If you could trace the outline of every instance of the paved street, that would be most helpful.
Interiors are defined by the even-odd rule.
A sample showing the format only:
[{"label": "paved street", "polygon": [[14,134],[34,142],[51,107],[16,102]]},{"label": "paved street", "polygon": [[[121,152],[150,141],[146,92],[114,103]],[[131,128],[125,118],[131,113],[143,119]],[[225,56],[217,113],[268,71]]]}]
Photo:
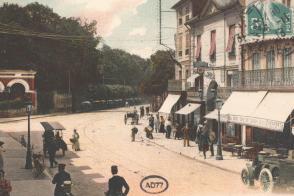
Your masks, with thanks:
[{"label": "paved street", "polygon": [[[73,189],[74,195],[84,195],[91,196],[104,195],[104,191],[107,190],[107,181],[111,177],[110,166],[114,164],[119,165],[119,174],[125,177],[131,188],[130,196],[147,195],[140,188],[140,182],[145,176],[154,175],[158,175],[167,179],[169,183],[169,189],[161,195],[169,195],[181,196],[196,195],[200,193],[203,195],[211,195],[217,193],[217,195],[241,195],[246,194],[251,195],[259,192],[254,189],[249,189],[242,185],[239,175],[235,173],[226,171],[220,169],[178,154],[171,151],[157,144],[152,143],[145,139],[145,135],[142,130],[146,119],[139,127],[139,132],[137,135],[136,142],[131,142],[130,133],[131,125],[124,125],[123,119],[126,109],[123,109],[115,109],[111,111],[102,111],[98,112],[49,117],[32,119],[32,141],[35,151],[41,151],[43,129],[39,122],[46,121],[58,121],[64,125],[67,129],[64,133],[64,139],[69,145],[69,139],[72,135],[72,131],[75,127],[80,134],[80,140],[82,151],[78,152],[73,152],[70,146],[65,158],[61,157],[61,152],[58,152],[58,161],[67,163],[67,170],[71,173],[74,185]],[[22,134],[26,134],[27,130],[27,121],[19,121],[5,124],[0,124],[0,130],[8,133],[16,139]],[[161,135],[155,134],[155,140],[163,140]],[[51,174],[56,173],[56,169],[50,171]]]}]

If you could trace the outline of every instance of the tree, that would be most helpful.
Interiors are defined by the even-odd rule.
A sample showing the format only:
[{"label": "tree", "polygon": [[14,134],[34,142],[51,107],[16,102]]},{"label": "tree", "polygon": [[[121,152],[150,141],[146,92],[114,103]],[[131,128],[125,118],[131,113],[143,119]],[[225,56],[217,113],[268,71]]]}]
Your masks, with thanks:
[{"label": "tree", "polygon": [[170,54],[173,51],[164,51],[160,50],[155,53],[155,54],[151,55],[150,61],[151,65],[151,71],[141,84],[140,87],[141,92],[148,95],[160,95],[166,91],[167,91],[168,81],[174,77],[175,72],[174,68],[174,64],[175,64],[173,59],[171,59]]}]

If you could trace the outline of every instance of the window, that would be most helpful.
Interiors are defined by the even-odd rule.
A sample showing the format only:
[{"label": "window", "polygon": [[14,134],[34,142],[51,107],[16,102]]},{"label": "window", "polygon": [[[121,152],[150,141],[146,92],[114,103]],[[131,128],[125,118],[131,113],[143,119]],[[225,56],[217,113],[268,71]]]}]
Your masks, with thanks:
[{"label": "window", "polygon": [[274,50],[271,50],[267,52],[266,61],[267,65],[267,69],[274,69],[275,67],[275,54]]},{"label": "window", "polygon": [[201,35],[197,35],[196,44],[197,47],[196,48],[195,58],[197,61],[201,61]]},{"label": "window", "polygon": [[182,41],[183,37],[182,39],[182,34],[179,34],[178,36],[177,43],[178,41],[177,45],[178,51],[178,56],[181,57],[182,55],[183,45],[182,47],[183,43],[182,45],[183,39]]},{"label": "window", "polygon": [[185,14],[188,15],[190,11],[189,6],[186,6],[185,9]]},{"label": "window", "polygon": [[179,18],[179,26],[183,24],[182,19],[183,18]]},{"label": "window", "polygon": [[186,73],[186,80],[189,76],[189,70],[187,68]]},{"label": "window", "polygon": [[179,71],[179,80],[182,80],[182,71]]},{"label": "window", "polygon": [[211,39],[210,46],[210,50],[209,54],[210,58],[211,61],[215,61],[216,59],[216,31],[214,30],[215,31],[211,31]]},{"label": "window", "polygon": [[227,52],[229,53],[229,56],[234,56],[236,55],[235,42],[235,25],[231,25],[229,28],[229,34],[227,46],[226,51]]},{"label": "window", "polygon": [[256,53],[258,52],[254,53],[253,52],[252,59],[252,69],[255,70],[259,70],[260,68],[260,53]]},{"label": "window", "polygon": [[189,19],[189,15],[186,15],[185,17],[185,21],[188,21]]},{"label": "window", "polygon": [[190,54],[190,50],[191,42],[190,32],[186,32],[186,36],[185,34],[186,38],[186,41],[185,39],[186,43],[185,55],[189,55]]},{"label": "window", "polygon": [[291,7],[291,0],[283,0],[283,4],[288,7]]},{"label": "window", "polygon": [[283,63],[284,67],[291,67],[292,65],[292,53],[291,48],[284,48],[283,51]]}]

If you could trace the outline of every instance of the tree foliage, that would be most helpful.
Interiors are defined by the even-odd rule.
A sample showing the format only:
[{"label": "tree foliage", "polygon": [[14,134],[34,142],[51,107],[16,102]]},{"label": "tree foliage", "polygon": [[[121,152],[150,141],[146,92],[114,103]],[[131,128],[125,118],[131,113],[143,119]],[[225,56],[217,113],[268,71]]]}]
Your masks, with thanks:
[{"label": "tree foliage", "polygon": [[28,6],[21,7],[16,4],[9,4],[5,3],[0,9],[0,64],[1,68],[15,68],[32,69],[36,70],[38,74],[37,81],[37,88],[44,91],[53,90],[63,90],[68,89],[69,81],[71,82],[70,87],[74,90],[95,81],[96,73],[96,67],[99,56],[96,47],[99,42],[99,38],[96,34],[96,21],[88,22],[83,22],[78,18],[68,18],[62,17],[55,13],[48,7],[35,2],[27,5]]},{"label": "tree foliage", "polygon": [[164,92],[167,91],[168,81],[169,80],[173,78],[175,73],[174,66],[174,62],[170,55],[171,51],[164,51],[160,50],[155,53],[155,54],[151,55],[150,61],[151,63],[151,71],[141,84],[140,87],[141,92],[148,95],[160,95]]}]

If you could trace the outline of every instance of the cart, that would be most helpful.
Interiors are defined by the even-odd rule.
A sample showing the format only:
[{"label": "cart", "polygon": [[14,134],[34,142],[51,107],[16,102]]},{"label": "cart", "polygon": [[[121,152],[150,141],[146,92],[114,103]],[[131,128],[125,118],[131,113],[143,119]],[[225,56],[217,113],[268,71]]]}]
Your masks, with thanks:
[{"label": "cart", "polygon": [[[65,127],[58,122],[40,122],[40,123],[43,127],[45,130],[45,131],[43,135],[43,151],[45,158],[47,153],[49,144],[55,143],[57,151],[60,150],[62,150],[62,155],[65,156],[65,152],[67,149],[67,144],[64,142],[63,137],[63,130],[66,130]],[[58,131],[59,133],[59,137],[57,137]]]},{"label": "cart", "polygon": [[255,160],[251,164],[247,163],[245,168],[241,171],[241,179],[243,183],[248,186],[254,186],[254,182],[255,180],[260,182],[260,187],[262,191],[267,192],[272,192],[276,187],[285,188],[285,190],[294,191],[294,184],[294,162],[292,153],[294,152],[289,153],[289,158],[282,155],[270,155],[264,152],[260,152]]}]

